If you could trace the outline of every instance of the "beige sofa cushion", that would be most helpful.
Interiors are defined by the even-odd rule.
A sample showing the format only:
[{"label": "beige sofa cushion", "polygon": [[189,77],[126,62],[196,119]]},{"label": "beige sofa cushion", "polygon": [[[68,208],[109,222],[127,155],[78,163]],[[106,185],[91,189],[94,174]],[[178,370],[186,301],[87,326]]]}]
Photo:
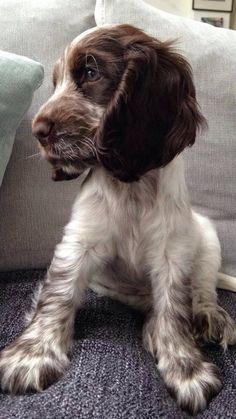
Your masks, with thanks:
[{"label": "beige sofa cushion", "polygon": [[37,152],[36,142],[31,135],[31,120],[39,107],[52,91],[51,73],[53,64],[63,51],[65,46],[77,35],[90,27],[95,26],[94,15],[95,0],[42,0],[38,1],[26,0],[0,0],[0,48],[18,54],[26,56],[42,63],[45,69],[45,80],[42,86],[36,93],[31,107],[17,131],[13,152],[4,177],[0,192],[0,271],[20,269],[45,267],[50,262],[55,244],[60,240],[63,225],[68,221],[71,206],[78,189],[78,181],[55,183],[50,179],[50,173],[48,165],[38,157],[27,158]]}]

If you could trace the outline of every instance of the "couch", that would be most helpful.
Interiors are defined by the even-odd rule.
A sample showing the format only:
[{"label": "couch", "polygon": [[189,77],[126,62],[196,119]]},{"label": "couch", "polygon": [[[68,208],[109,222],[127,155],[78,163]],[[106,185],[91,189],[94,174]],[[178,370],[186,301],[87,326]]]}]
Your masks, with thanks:
[{"label": "couch", "polygon": [[[223,246],[223,260],[220,286],[226,287],[230,280],[231,288],[236,287],[235,239],[236,235],[236,194],[234,184],[235,174],[235,115],[231,110],[236,97],[235,86],[231,84],[236,52],[234,45],[235,33],[222,29],[211,28],[207,25],[170,15],[155,9],[140,0],[97,0],[96,5],[94,0],[42,0],[36,3],[31,0],[0,0],[1,16],[0,49],[26,56],[43,64],[45,73],[44,84],[35,94],[30,108],[23,119],[17,131],[12,154],[0,190],[0,348],[11,342],[23,328],[24,314],[30,306],[32,295],[36,285],[44,276],[53,254],[54,247],[62,235],[63,227],[68,219],[72,203],[80,188],[80,180],[55,183],[51,182],[49,166],[37,156],[36,143],[31,134],[31,120],[38,108],[52,91],[51,72],[53,64],[65,47],[74,37],[88,28],[106,23],[130,23],[141,27],[161,39],[182,37],[181,43],[177,45],[190,61],[193,69],[200,106],[208,119],[209,131],[199,135],[196,145],[185,154],[187,180],[193,204],[199,211],[210,216],[216,224]],[[181,411],[168,393],[151,357],[142,347],[141,335],[143,318],[141,314],[118,302],[99,296],[89,291],[77,316],[75,326],[75,341],[70,368],[64,377],[42,393],[22,396],[12,396],[0,393],[0,418],[86,418],[116,419],[157,418],[188,418],[187,414]],[[220,367],[225,387],[198,418],[236,418],[236,348],[231,348],[225,352],[217,347],[205,347],[204,352]],[[222,289],[219,293],[219,301],[236,321],[236,294]],[[217,67],[219,54],[222,54],[221,69]],[[212,89],[208,89],[210,81],[213,85]]]}]

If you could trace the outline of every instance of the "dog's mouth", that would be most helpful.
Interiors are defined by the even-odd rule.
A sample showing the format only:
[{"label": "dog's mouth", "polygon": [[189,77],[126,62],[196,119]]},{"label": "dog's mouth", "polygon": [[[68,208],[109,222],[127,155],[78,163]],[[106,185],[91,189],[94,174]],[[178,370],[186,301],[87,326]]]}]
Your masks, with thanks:
[{"label": "dog's mouth", "polygon": [[71,180],[77,178],[84,172],[85,168],[79,168],[75,167],[72,165],[65,162],[59,161],[58,159],[52,158],[48,158],[47,160],[49,161],[52,166],[52,173],[51,177],[53,181]]},{"label": "dog's mouth", "polygon": [[67,173],[64,168],[53,168],[52,171],[52,176],[51,176],[53,181],[60,181],[71,180],[79,177],[81,173],[73,174]]},{"label": "dog's mouth", "polygon": [[51,176],[52,180],[56,181],[71,180],[77,178],[89,167],[91,167],[92,160],[91,158],[83,159],[69,159],[65,157],[61,154],[56,154],[52,148],[47,146],[43,146],[39,143],[40,154],[41,152],[42,157],[50,163],[52,167],[52,174]]}]

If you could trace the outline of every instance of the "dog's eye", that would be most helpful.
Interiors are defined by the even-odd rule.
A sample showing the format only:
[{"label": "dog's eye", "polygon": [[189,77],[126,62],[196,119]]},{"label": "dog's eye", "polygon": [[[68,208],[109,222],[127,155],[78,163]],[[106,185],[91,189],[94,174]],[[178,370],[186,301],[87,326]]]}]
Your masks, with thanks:
[{"label": "dog's eye", "polygon": [[99,79],[100,77],[100,75],[98,69],[97,69],[93,67],[86,66],[84,69],[84,76],[86,81],[95,81]]}]

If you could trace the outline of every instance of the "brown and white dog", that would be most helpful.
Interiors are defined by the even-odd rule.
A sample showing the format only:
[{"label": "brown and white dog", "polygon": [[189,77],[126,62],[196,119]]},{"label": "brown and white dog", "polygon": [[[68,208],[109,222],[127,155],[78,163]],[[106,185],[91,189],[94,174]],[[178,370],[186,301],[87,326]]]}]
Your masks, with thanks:
[{"label": "brown and white dog", "polygon": [[101,294],[111,296],[141,309],[147,313],[142,335],[144,344],[158,362],[157,367],[166,384],[182,408],[194,413],[203,410],[211,398],[220,391],[222,384],[216,366],[205,359],[198,347],[198,342],[215,342],[225,347],[236,342],[236,330],[234,322],[218,304],[216,292],[217,276],[221,261],[220,247],[216,232],[210,221],[192,211],[185,182],[181,151],[194,143],[197,129],[205,122],[197,105],[190,67],[184,58],[173,51],[170,42],[162,43],[128,24],[97,28],[78,37],[66,49],[64,55],[56,64],[53,76],[55,91],[49,100],[43,105],[33,121],[33,132],[39,141],[42,155],[53,164],[53,178],[57,180],[76,177],[90,167],[89,173],[79,193],[61,243],[56,247],[55,254],[44,283],[39,287],[25,330],[13,343],[2,351],[0,357],[0,381],[2,389],[15,393],[33,390],[41,391],[62,375],[69,365],[69,354],[72,346],[74,317],[86,288],[91,287]]}]

